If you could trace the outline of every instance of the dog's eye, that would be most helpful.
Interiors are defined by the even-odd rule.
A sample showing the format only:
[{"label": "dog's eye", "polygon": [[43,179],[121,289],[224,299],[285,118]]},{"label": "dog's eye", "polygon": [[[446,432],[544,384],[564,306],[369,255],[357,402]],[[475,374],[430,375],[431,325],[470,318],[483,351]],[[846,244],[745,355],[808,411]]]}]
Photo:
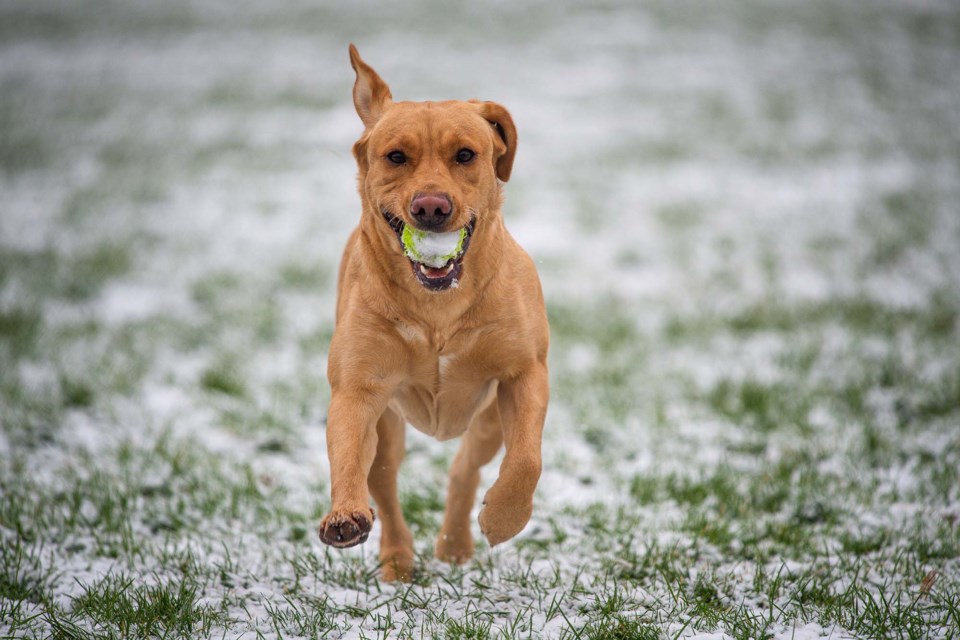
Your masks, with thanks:
[{"label": "dog's eye", "polygon": [[388,153],[386,156],[389,161],[396,165],[401,165],[405,163],[407,158],[403,152],[398,150]]},{"label": "dog's eye", "polygon": [[463,148],[458,151],[456,157],[456,161],[461,164],[465,164],[470,162],[475,156],[475,152],[467,148]]}]

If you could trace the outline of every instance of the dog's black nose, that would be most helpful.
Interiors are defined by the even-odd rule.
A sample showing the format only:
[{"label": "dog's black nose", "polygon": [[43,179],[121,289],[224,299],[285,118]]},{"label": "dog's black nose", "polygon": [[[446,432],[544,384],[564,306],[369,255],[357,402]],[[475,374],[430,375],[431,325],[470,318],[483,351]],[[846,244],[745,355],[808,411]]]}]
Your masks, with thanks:
[{"label": "dog's black nose", "polygon": [[423,229],[436,230],[441,229],[446,223],[452,211],[452,203],[449,197],[443,193],[416,194],[410,206],[410,212],[417,225]]}]

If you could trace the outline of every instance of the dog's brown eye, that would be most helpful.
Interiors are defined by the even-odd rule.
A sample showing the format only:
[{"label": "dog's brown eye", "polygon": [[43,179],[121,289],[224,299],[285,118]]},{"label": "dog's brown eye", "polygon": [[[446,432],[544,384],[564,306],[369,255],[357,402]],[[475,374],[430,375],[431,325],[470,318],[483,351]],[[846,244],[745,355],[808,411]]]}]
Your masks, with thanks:
[{"label": "dog's brown eye", "polygon": [[456,157],[456,161],[461,164],[465,164],[470,162],[475,156],[475,152],[467,148],[463,148],[458,151]]},{"label": "dog's brown eye", "polygon": [[392,151],[386,155],[388,160],[394,164],[399,165],[404,164],[407,159],[405,155],[402,151]]}]

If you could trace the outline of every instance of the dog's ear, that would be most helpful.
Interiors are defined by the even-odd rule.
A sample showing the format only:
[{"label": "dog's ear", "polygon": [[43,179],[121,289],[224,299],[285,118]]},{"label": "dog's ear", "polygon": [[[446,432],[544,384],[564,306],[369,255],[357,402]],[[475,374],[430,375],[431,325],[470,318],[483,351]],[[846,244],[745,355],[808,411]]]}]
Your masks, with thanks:
[{"label": "dog's ear", "polygon": [[379,119],[384,111],[392,102],[392,95],[389,88],[376,72],[362,60],[356,47],[351,43],[349,49],[351,65],[356,73],[356,79],[353,91],[353,97],[356,110],[367,129],[371,128]]},{"label": "dog's ear", "polygon": [[510,176],[517,146],[517,134],[515,126],[509,112],[500,104],[493,102],[479,102],[480,113],[493,127],[497,136],[497,140],[502,141],[503,145],[497,145],[497,155],[495,164],[496,174],[501,181],[506,182]]}]

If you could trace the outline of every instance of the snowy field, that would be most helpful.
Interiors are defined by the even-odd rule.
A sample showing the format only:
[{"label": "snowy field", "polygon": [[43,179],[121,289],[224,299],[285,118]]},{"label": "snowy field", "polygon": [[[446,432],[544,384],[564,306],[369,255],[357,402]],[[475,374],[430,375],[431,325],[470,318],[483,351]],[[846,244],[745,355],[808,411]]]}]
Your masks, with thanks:
[{"label": "snowy field", "polygon": [[[960,636],[960,5],[949,0],[799,2],[687,1],[350,3],[108,0],[3,0],[0,17],[0,638],[902,638]],[[455,442],[441,444],[410,430],[400,492],[421,558],[413,585],[382,584],[376,578],[377,525],[367,545],[343,552],[322,546],[314,529],[330,503],[324,425],[329,392],[325,376],[340,251],[360,212],[350,146],[362,130],[351,101],[350,40],[402,99],[483,98],[504,103],[518,124],[520,144],[504,210],[508,227],[539,264],[552,326],[552,399],[545,432],[544,467],[532,521],[519,537],[455,569],[431,559]],[[495,478],[495,463],[483,473],[482,492]]]}]

